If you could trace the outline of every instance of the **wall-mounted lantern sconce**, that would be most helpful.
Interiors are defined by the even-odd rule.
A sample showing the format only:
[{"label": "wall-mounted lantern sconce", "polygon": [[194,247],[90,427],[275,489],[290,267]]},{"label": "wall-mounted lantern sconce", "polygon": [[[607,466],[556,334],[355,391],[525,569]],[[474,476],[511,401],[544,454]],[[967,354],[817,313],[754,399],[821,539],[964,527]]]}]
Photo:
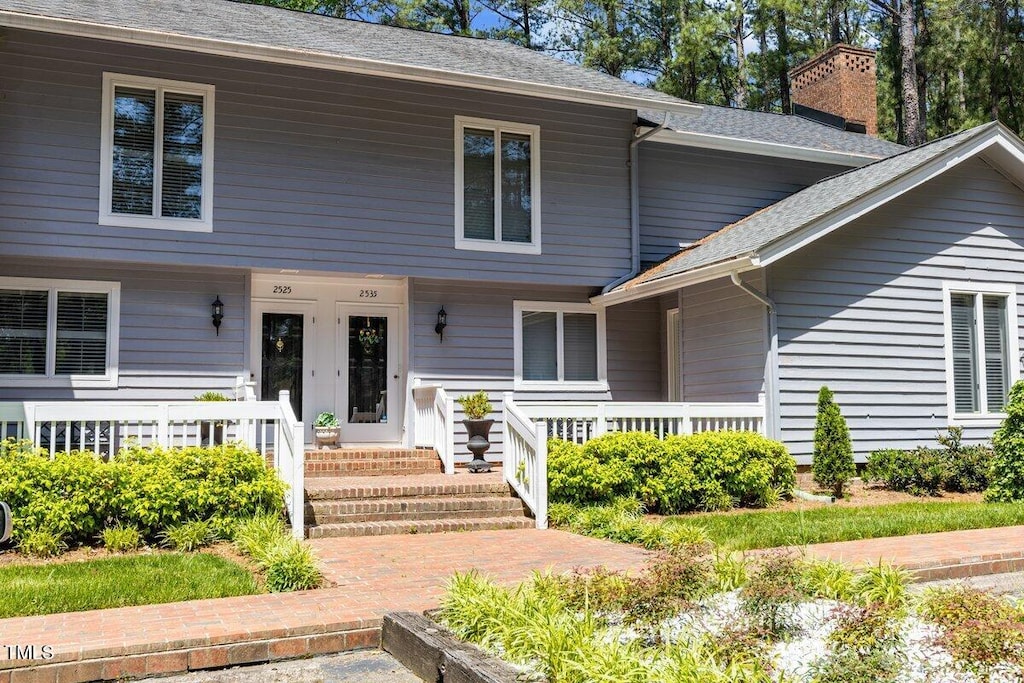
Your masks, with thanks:
[{"label": "wall-mounted lantern sconce", "polygon": [[223,302],[220,300],[218,295],[212,305],[212,321],[216,331],[217,336],[219,336],[219,330],[224,316],[223,312],[224,306]]},{"label": "wall-mounted lantern sconce", "polygon": [[443,332],[447,325],[447,315],[443,305],[437,315],[437,321],[435,327],[435,332],[439,335],[441,343],[443,343]]}]

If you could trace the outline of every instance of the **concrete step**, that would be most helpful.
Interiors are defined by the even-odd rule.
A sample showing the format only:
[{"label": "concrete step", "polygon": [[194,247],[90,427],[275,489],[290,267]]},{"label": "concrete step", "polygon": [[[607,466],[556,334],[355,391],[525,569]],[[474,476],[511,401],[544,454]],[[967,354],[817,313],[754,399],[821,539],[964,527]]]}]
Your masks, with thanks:
[{"label": "concrete step", "polygon": [[535,524],[533,519],[521,517],[503,517],[476,519],[449,519],[427,520],[383,521],[326,524],[307,527],[307,534],[309,538],[368,536],[406,534],[417,534],[464,531],[532,528]]},{"label": "concrete step", "polygon": [[421,498],[426,497],[465,498],[492,496],[506,497],[510,495],[510,488],[503,480],[500,472],[487,474],[473,475],[462,473],[455,475],[434,474],[413,476],[396,476],[392,477],[370,476],[319,477],[307,479],[305,483],[306,500],[311,501],[335,501],[363,499]]},{"label": "concrete step", "polygon": [[488,496],[484,497],[444,497],[357,499],[345,501],[314,501],[306,505],[306,521],[316,525],[362,522],[450,519],[477,519],[523,515],[526,511],[521,500],[511,497]]}]

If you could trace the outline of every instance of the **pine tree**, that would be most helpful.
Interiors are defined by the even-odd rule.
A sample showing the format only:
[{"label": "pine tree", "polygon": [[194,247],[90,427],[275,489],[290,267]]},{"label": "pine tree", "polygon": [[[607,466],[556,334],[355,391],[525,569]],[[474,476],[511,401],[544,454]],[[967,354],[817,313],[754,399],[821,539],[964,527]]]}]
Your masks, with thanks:
[{"label": "pine tree", "polygon": [[821,486],[830,489],[837,498],[842,497],[844,487],[856,472],[848,426],[828,386],[821,386],[818,397],[812,466],[813,477],[816,483]]}]

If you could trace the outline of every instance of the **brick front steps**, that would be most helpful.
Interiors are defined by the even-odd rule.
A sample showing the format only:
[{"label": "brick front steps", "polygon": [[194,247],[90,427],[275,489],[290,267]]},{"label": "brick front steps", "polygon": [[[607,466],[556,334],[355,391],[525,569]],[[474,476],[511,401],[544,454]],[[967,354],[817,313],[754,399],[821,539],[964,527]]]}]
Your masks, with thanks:
[{"label": "brick front steps", "polygon": [[529,528],[534,525],[522,501],[513,495],[499,472],[477,475],[462,471],[454,475],[401,475],[360,477],[312,478],[306,481],[306,507],[307,535],[311,538],[341,537]]},{"label": "brick front steps", "polygon": [[338,449],[307,451],[305,455],[305,475],[309,477],[374,476],[433,474],[441,472],[441,463],[435,451],[431,449],[389,449],[367,448],[343,448]]}]

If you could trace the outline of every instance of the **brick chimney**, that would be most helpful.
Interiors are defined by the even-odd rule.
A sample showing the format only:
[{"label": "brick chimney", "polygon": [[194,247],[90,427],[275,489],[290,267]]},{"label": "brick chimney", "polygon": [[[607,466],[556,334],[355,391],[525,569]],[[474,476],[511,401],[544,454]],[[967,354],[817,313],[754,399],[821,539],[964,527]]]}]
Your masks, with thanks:
[{"label": "brick chimney", "polygon": [[[877,136],[876,55],[875,51],[844,44],[836,44],[821,54],[792,69],[789,74],[794,114],[804,115],[849,130]],[[816,116],[816,112],[823,112],[826,116]]]}]

